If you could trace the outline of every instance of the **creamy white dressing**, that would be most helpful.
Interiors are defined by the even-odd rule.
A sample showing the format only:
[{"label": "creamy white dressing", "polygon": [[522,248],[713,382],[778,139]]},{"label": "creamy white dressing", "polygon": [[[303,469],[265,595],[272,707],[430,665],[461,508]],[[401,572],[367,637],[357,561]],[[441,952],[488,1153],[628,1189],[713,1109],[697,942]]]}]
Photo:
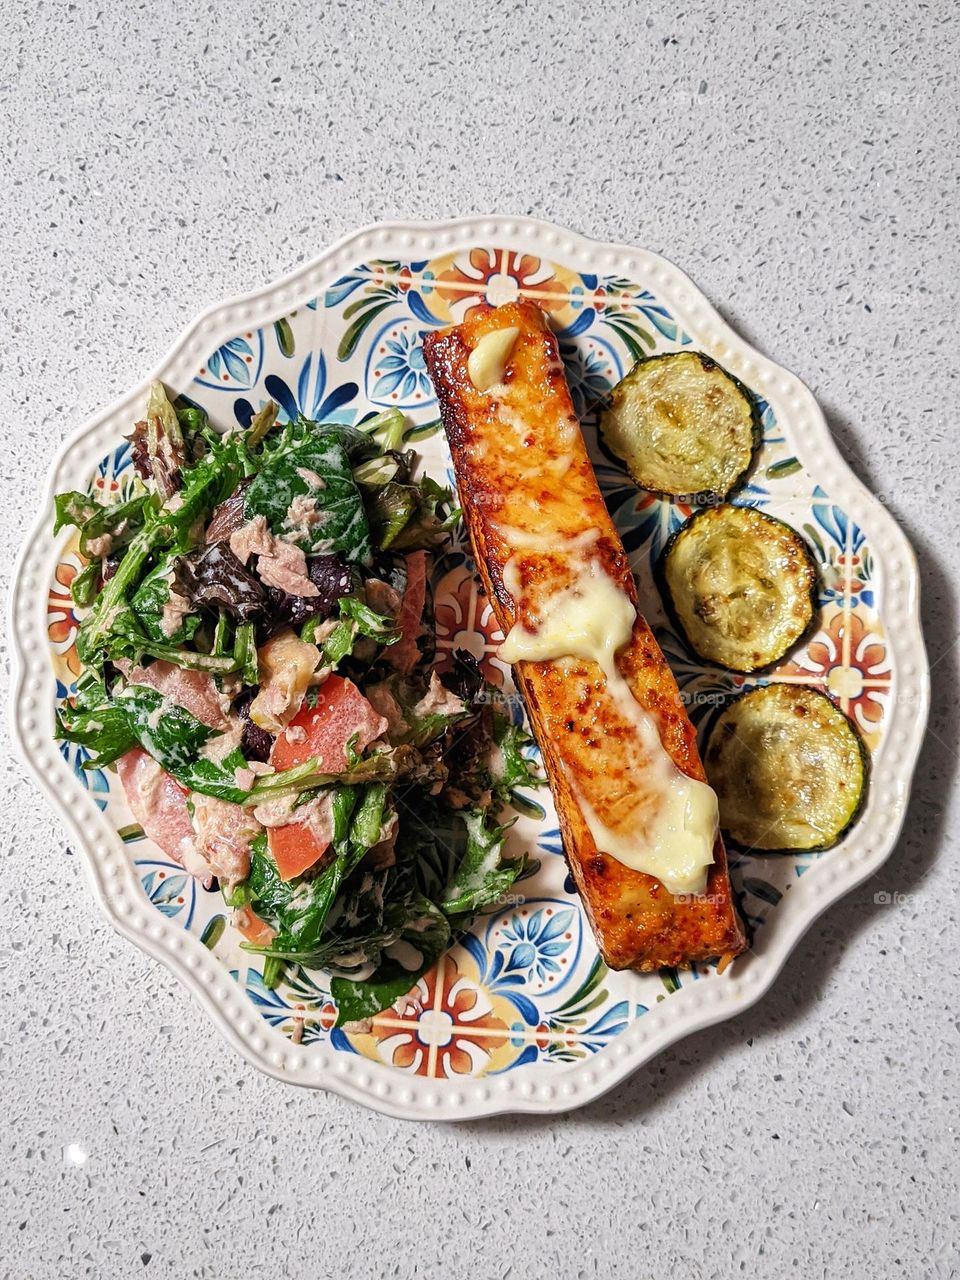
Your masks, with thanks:
[{"label": "creamy white dressing", "polygon": [[242,745],[242,724],[235,720],[227,725],[224,732],[208,738],[199,749],[198,755],[202,758],[216,764],[222,763],[225,758]]},{"label": "creamy white dressing", "polygon": [[175,573],[172,569],[164,578],[168,588],[168,595],[163,607],[159,624],[161,632],[167,639],[171,639],[181,630],[184,618],[190,615],[193,610],[192,602],[177,590],[175,581],[176,577]]},{"label": "creamy white dressing", "polygon": [[[708,785],[683,774],[663,747],[655,719],[641,708],[616,664],[616,653],[629,643],[637,613],[631,601],[596,560],[581,555],[571,562],[569,582],[536,603],[537,625],[534,631],[515,623],[498,651],[504,662],[548,661],[570,656],[597,663],[605,675],[606,690],[621,717],[633,727],[647,759],[646,777],[651,802],[643,811],[635,830],[624,831],[609,827],[576,788],[578,801],[598,849],[636,870],[655,876],[672,894],[696,894],[705,891],[707,869],[712,863],[718,816],[716,795]],[[509,561],[504,573],[505,584],[510,576]],[[524,533],[519,542],[534,536]]]},{"label": "creamy white dressing", "polygon": [[424,957],[422,952],[406,940],[400,938],[388,944],[383,949],[385,954],[390,958],[395,960],[406,970],[414,972],[422,966]]},{"label": "creamy white dressing", "polygon": [[[178,706],[168,695],[161,695],[161,701],[147,716],[145,721],[146,725],[152,732],[156,732],[162,717],[175,712]],[[133,696],[129,690],[125,688],[119,696],[124,697]]]},{"label": "creamy white dressing", "polygon": [[187,872],[195,878],[202,880],[211,875],[212,871],[208,862],[198,850],[193,840],[185,836],[179,843],[177,850],[181,864]]}]

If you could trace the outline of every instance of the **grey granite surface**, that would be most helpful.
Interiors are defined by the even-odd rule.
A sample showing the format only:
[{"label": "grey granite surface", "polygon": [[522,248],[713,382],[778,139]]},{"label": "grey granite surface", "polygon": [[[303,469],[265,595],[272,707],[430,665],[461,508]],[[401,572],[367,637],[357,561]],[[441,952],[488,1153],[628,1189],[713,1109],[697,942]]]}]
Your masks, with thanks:
[{"label": "grey granite surface", "polygon": [[740,331],[813,387],[851,464],[907,527],[921,560],[925,633],[934,667],[934,711],[904,834],[885,869],[812,926],[769,996],[743,1016],[678,1044],[605,1099],[572,1116],[433,1127],[393,1122],[332,1097],[284,1089],[237,1059],[170,975],[110,931],[96,910],[60,825],[4,745],[0,831],[0,1277],[622,1276],[627,1277],[946,1277],[958,1274],[958,977],[957,764],[958,244],[958,10],[947,3],[748,4],[432,3],[136,4],[0,3],[0,572],[5,580],[53,451],[69,430],[144,374],[199,308],[272,279],[356,225],[388,217],[437,218],[476,212],[534,213],[598,237],[647,245],[685,268]]}]

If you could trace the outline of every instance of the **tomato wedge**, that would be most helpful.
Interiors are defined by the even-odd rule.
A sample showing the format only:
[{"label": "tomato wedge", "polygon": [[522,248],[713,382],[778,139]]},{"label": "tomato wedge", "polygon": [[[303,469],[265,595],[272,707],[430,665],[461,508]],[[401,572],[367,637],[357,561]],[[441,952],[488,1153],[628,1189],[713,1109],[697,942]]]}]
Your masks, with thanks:
[{"label": "tomato wedge", "polygon": [[250,906],[245,906],[236,912],[234,918],[234,925],[247,941],[259,946],[267,946],[276,935],[275,930],[257,915]]},{"label": "tomato wedge", "polygon": [[[271,755],[271,764],[278,770],[290,768],[316,757],[319,772],[339,773],[347,766],[346,746],[353,738],[356,751],[361,752],[387,729],[388,721],[378,713],[351,680],[331,674],[320,688],[316,707],[304,707],[276,740]],[[332,835],[332,814],[328,795],[311,804],[303,820],[268,829],[268,846],[282,880],[289,881],[314,866],[329,848]]]},{"label": "tomato wedge", "polygon": [[319,839],[306,824],[289,824],[281,827],[271,828],[268,832],[268,849],[276,864],[281,879],[286,882],[302,874],[317,863],[329,848],[330,839]]},{"label": "tomato wedge", "polygon": [[334,674],[328,677],[318,691],[318,701],[315,707],[303,707],[284,732],[277,737],[272,750],[270,762],[276,770],[287,769],[317,756],[319,772],[340,773],[347,765],[346,746],[356,734],[355,750],[361,752],[388,728],[387,720],[379,715],[353,682]]}]

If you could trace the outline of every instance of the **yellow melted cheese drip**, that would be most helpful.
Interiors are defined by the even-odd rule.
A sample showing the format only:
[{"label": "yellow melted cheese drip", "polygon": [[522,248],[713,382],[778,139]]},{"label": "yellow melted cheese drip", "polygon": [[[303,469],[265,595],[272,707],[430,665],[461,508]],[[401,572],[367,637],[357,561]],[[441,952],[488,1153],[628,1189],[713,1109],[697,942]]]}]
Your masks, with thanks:
[{"label": "yellow melted cheese drip", "polygon": [[[627,832],[611,829],[580,794],[578,802],[598,849],[633,869],[656,877],[671,894],[703,894],[713,854],[718,822],[717,796],[707,784],[683,775],[662,745],[655,719],[641,708],[616,664],[616,653],[630,641],[636,613],[632,602],[595,560],[582,555],[584,535],[579,536],[571,581],[538,603],[539,625],[535,631],[515,623],[500,647],[498,656],[508,663],[544,661],[573,657],[597,663],[604,673],[608,693],[622,718],[632,725],[650,765],[645,782],[661,801],[642,828]],[[521,554],[535,539],[525,532],[511,541],[512,530],[501,528],[501,536]],[[518,567],[511,558],[502,576],[509,589],[519,584]]]}]

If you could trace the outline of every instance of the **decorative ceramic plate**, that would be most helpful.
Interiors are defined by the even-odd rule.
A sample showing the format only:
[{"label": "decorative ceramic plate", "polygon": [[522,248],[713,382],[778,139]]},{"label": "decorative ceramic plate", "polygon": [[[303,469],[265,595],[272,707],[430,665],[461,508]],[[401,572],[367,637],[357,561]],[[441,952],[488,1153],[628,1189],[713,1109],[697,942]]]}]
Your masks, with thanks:
[{"label": "decorative ceramic plate", "polygon": [[[51,537],[53,492],[73,488],[123,492],[134,476],[125,435],[143,410],[146,380],[75,433],[54,464],[47,497],[22,554],[10,604],[18,671],[13,720],[24,756],[82,848],[94,893],[114,926],[177,975],[239,1052],[264,1072],[296,1084],[327,1088],[399,1117],[456,1119],[506,1111],[556,1111],[594,1099],[670,1042],[746,1007],[766,990],[802,932],[825,907],[880,866],[897,838],[926,717],[929,679],[918,621],[917,569],[910,548],[888,513],[844,466],[810,391],[735,335],[681,271],[650,252],[602,244],[528,219],[489,218],[430,225],[384,225],[353,234],[275,285],[208,311],[188,329],[152,375],[204,407],[218,427],[244,424],[268,397],[279,402],[282,421],[300,411],[312,419],[351,422],[375,408],[399,406],[415,426],[425,470],[440,479],[451,470],[421,349],[425,332],[461,320],[477,304],[531,298],[549,312],[606,497],[640,581],[641,600],[701,730],[743,686],[779,680],[823,688],[854,719],[872,755],[872,778],[864,814],[842,843],[825,854],[731,857],[732,872],[753,937],[752,950],[720,976],[711,965],[644,976],[608,971],[600,960],[563,859],[556,819],[545,793],[517,799],[524,814],[510,836],[537,860],[537,870],[496,913],[484,916],[419,984],[418,1003],[378,1016],[368,1034],[335,1029],[336,1009],[325,974],[295,969],[279,991],[263,986],[258,958],[241,951],[220,897],[184,874],[135,828],[114,773],[82,770],[84,750],[53,741],[54,708],[71,690],[78,673],[70,582],[83,565],[75,539]],[[775,670],[754,680],[702,665],[668,627],[651,581],[650,563],[691,510],[638,491],[596,448],[595,404],[640,355],[686,347],[706,351],[762,396],[763,444],[750,481],[735,498],[783,518],[806,537],[822,571],[819,630]],[[467,647],[482,660],[489,678],[509,691],[509,672],[494,656],[502,635],[476,586],[467,548],[458,546],[437,561],[434,580],[440,648]]]}]

